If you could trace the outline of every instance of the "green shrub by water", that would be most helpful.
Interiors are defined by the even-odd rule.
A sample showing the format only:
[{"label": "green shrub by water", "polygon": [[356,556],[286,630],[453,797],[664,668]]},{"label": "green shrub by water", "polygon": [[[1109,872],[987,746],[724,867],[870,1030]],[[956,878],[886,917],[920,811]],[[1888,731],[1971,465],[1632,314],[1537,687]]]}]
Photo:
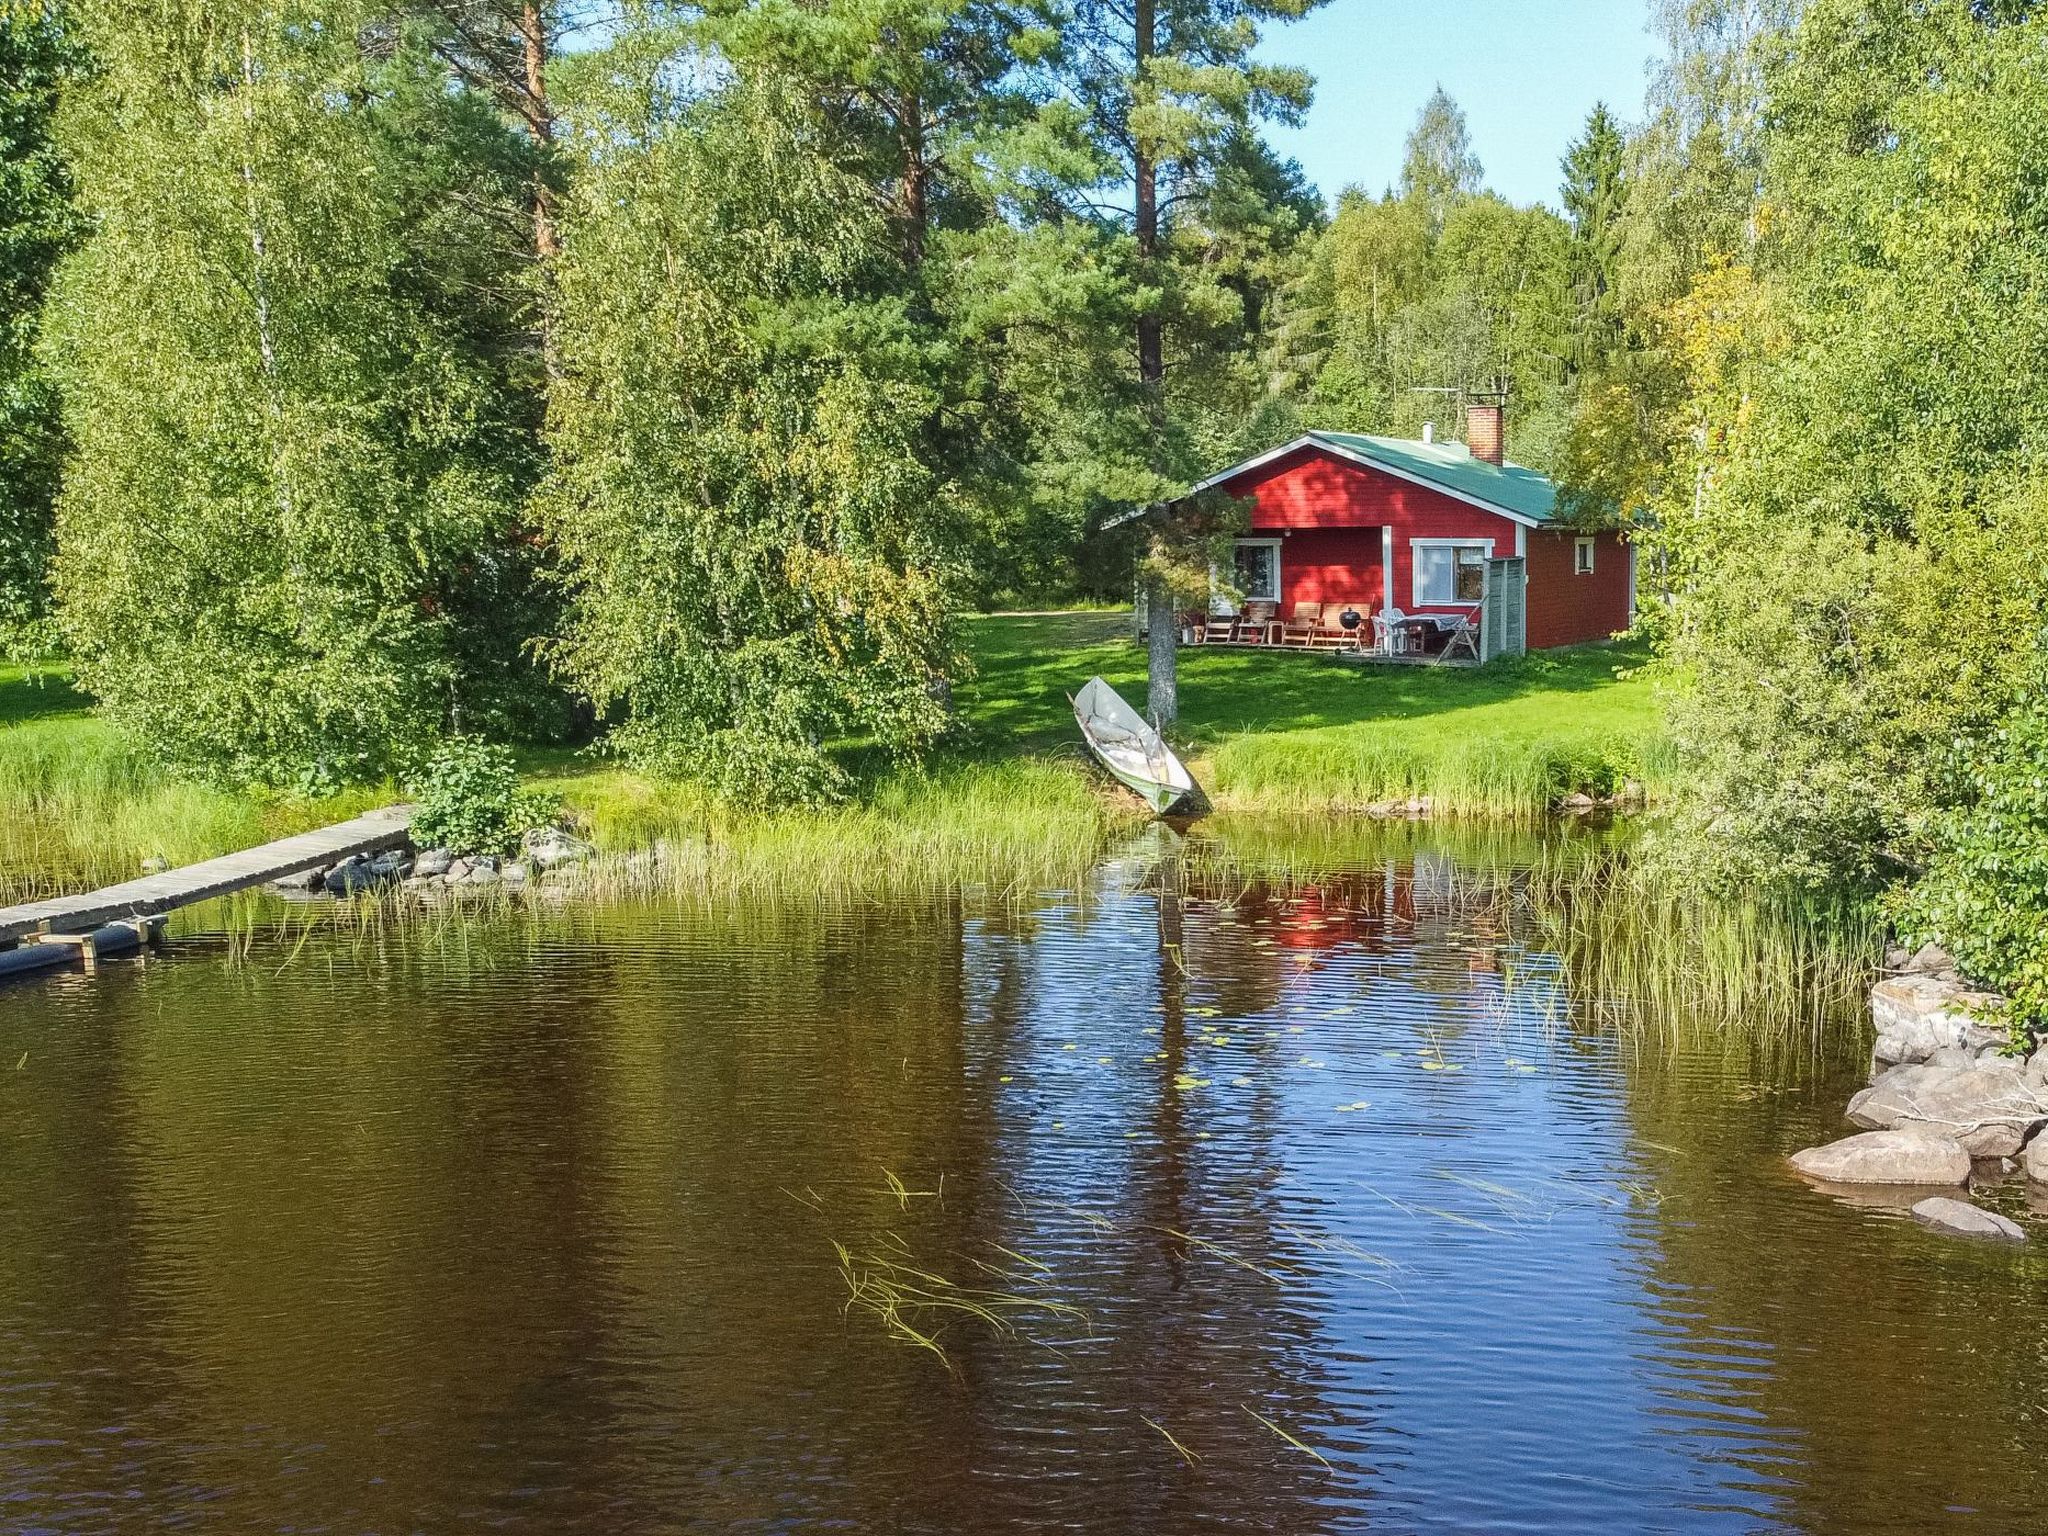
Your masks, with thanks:
[{"label": "green shrub by water", "polygon": [[412,834],[416,847],[446,848],[458,855],[511,854],[519,847],[523,834],[547,823],[556,811],[554,796],[522,787],[516,762],[510,749],[473,737],[455,737],[441,744],[429,758],[412,787],[414,803]]},{"label": "green shrub by water", "polygon": [[1921,881],[1896,903],[1903,932],[1914,942],[1934,939],[1950,950],[1965,974],[2000,988],[2010,1000],[2015,1047],[2030,1047],[2037,1033],[2048,1032],[2048,704],[2039,697],[2027,701],[1967,759],[1963,804],[1937,817],[1931,830],[1936,851]]}]

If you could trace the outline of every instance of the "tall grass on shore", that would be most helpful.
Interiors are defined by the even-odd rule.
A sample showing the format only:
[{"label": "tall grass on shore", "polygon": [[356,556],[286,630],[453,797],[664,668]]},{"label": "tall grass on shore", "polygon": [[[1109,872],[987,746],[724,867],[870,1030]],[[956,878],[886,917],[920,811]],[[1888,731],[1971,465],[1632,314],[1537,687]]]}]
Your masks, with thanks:
[{"label": "tall grass on shore", "polygon": [[806,904],[930,894],[969,886],[1019,890],[1082,885],[1116,831],[1141,824],[1139,812],[1110,798],[1076,762],[1020,759],[887,777],[863,800],[840,807],[772,813],[736,811],[688,785],[658,784],[624,773],[596,775],[559,786],[566,804],[601,850],[622,856],[601,863],[586,879],[600,890],[645,890],[695,900],[769,899]]},{"label": "tall grass on shore", "polygon": [[1882,947],[1882,920],[1869,906],[1852,902],[1807,905],[1761,895],[1708,898],[1640,857],[1643,829],[1630,825],[1307,821],[1222,818],[1209,832],[1155,852],[1145,880],[1171,880],[1183,895],[1228,902],[1252,893],[1288,898],[1327,882],[1337,873],[1376,868],[1401,887],[1410,919],[1435,918],[1452,927],[1496,934],[1506,974],[1547,992],[1559,1026],[1619,1035],[1637,1044],[1695,1044],[1702,1035],[1790,1051],[1809,1049],[1831,1029],[1858,1029]]},{"label": "tall grass on shore", "polygon": [[1684,1042],[1704,1030],[1770,1035],[1790,1047],[1815,1041],[1831,1026],[1859,1028],[1884,943],[1881,918],[1868,904],[1811,904],[1762,895],[1710,898],[1643,867],[1620,849],[1557,849],[1522,875],[1513,896],[1518,931],[1563,961],[1580,1017],[1644,1041]]},{"label": "tall grass on shore", "polygon": [[1662,738],[1649,734],[1581,734],[1566,726],[1543,736],[1491,735],[1446,736],[1392,728],[1375,732],[1353,726],[1273,735],[1248,733],[1224,739],[1199,761],[1198,768],[1220,805],[1268,812],[1355,811],[1377,803],[1427,798],[1433,815],[1536,820],[1572,793],[1639,798],[1668,775]]},{"label": "tall grass on shore", "polygon": [[87,718],[23,722],[0,731],[0,900],[19,901],[62,889],[87,888],[136,876],[148,859],[185,864],[345,818],[394,798],[390,785],[363,787],[322,799],[261,798],[174,779],[112,727]]}]

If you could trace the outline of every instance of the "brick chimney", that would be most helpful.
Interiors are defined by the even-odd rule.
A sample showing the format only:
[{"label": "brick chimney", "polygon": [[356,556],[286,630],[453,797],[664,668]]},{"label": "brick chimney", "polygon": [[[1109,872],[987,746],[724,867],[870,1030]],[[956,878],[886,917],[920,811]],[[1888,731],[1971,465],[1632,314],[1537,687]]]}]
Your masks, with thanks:
[{"label": "brick chimney", "polygon": [[1499,466],[1504,460],[1503,406],[1496,404],[1475,404],[1466,407],[1466,427],[1470,451],[1473,457]]}]

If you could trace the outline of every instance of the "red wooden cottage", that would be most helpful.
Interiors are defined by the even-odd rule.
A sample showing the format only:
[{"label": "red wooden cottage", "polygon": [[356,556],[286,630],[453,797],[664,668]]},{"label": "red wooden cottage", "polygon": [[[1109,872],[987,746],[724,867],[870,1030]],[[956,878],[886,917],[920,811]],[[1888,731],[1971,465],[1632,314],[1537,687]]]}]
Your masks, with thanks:
[{"label": "red wooden cottage", "polygon": [[[1380,611],[1479,618],[1489,558],[1513,556],[1523,560],[1525,645],[1534,649],[1605,639],[1630,624],[1634,602],[1634,549],[1617,531],[1583,532],[1558,523],[1555,486],[1545,476],[1504,459],[1499,406],[1473,406],[1466,413],[1471,445],[1314,431],[1211,477],[1195,490],[1217,490],[1253,502],[1247,530],[1237,539],[1233,580],[1245,603],[1272,603],[1285,616],[1302,603],[1342,604],[1367,618]],[[1488,651],[1521,649],[1511,640]]]}]

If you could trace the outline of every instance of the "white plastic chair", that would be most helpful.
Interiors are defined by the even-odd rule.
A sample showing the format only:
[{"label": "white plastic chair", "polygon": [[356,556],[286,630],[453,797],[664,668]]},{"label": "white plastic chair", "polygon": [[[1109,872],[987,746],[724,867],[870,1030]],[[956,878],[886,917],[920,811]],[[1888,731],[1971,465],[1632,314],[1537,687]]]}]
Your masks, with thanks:
[{"label": "white plastic chair", "polygon": [[1398,608],[1389,607],[1376,612],[1373,617],[1376,650],[1390,656],[1405,653],[1408,642],[1408,633],[1405,623],[1405,614]]}]

